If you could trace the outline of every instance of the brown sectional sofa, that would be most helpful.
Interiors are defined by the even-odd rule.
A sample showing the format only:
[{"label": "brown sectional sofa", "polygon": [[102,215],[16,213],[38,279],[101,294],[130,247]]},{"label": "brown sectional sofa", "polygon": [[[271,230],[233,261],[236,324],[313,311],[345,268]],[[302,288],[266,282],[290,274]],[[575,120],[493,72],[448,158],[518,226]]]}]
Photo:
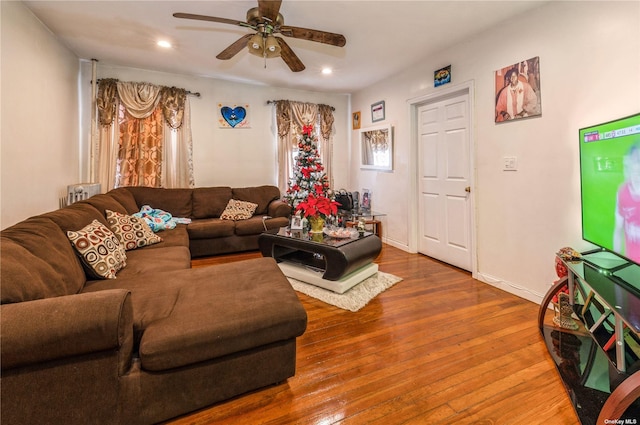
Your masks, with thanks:
[{"label": "brown sectional sofa", "polygon": [[[175,189],[121,188],[24,221],[0,232],[0,284],[1,424],[150,424],[162,421],[257,388],[284,381],[295,373],[296,338],[304,333],[307,319],[305,310],[273,259],[265,258],[191,269],[190,257],[252,248],[263,225],[262,215],[274,217],[264,220],[269,226],[280,226],[288,207],[278,201],[272,187],[235,189],[225,188]],[[126,252],[127,264],[114,279],[96,280],[88,277],[65,232],[79,229],[96,219],[106,225],[105,210],[131,214],[146,204],[168,211],[177,217],[192,217],[192,223],[157,233],[163,238],[163,242]],[[229,195],[259,203],[255,216],[245,222],[223,223],[217,217]]]},{"label": "brown sectional sofa", "polygon": [[[191,257],[197,257],[258,249],[257,238],[265,230],[264,226],[271,229],[287,226],[292,207],[280,200],[279,188],[272,186],[261,186],[244,188],[216,187],[189,189],[163,189],[139,187],[131,187],[108,192],[114,196],[119,195],[119,191],[126,190],[134,196],[136,206],[126,205],[130,213],[136,212],[145,204],[171,213],[174,217],[191,218],[192,222],[187,227]],[[231,199],[248,201],[258,205],[254,214],[250,219],[238,221],[220,220],[220,216]]]}]

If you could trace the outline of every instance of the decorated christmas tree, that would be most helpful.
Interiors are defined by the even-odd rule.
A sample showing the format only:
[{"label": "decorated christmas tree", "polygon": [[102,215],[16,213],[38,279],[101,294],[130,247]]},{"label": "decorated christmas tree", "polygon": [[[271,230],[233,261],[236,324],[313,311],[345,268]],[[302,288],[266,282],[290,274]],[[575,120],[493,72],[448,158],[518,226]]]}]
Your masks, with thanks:
[{"label": "decorated christmas tree", "polygon": [[305,125],[298,141],[298,154],[295,158],[293,175],[284,198],[292,206],[296,212],[301,211],[305,217],[319,216],[325,218],[337,212],[337,204],[333,201],[329,187],[329,182],[317,148],[317,139],[313,132],[313,126]]}]

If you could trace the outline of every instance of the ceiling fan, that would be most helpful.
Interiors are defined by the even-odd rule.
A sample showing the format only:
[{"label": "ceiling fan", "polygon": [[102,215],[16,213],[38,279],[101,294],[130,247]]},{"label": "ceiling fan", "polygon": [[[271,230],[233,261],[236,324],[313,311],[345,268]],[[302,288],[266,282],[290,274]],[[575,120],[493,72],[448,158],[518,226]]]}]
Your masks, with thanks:
[{"label": "ceiling fan", "polygon": [[235,25],[253,29],[255,33],[246,34],[218,54],[216,58],[223,60],[231,59],[245,47],[253,54],[264,58],[266,68],[266,58],[281,57],[293,72],[299,72],[305,69],[304,65],[282,37],[275,36],[279,33],[284,36],[312,41],[342,47],[347,43],[344,35],[322,31],[284,25],[284,18],[279,12],[282,0],[258,0],[258,6],[247,10],[246,22],[223,18],[185,13],[174,13],[173,17],[214,22]]}]

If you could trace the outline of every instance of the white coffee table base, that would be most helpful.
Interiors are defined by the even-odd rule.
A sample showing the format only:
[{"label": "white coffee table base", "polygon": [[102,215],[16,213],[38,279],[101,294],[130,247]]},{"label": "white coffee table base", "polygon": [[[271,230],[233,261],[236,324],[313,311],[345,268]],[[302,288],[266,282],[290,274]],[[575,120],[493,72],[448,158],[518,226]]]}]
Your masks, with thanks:
[{"label": "white coffee table base", "polygon": [[378,265],[374,263],[369,264],[360,268],[338,280],[334,281],[327,280],[322,278],[324,271],[317,271],[311,268],[299,264],[283,261],[278,264],[284,275],[291,278],[342,294],[367,278],[378,272]]}]

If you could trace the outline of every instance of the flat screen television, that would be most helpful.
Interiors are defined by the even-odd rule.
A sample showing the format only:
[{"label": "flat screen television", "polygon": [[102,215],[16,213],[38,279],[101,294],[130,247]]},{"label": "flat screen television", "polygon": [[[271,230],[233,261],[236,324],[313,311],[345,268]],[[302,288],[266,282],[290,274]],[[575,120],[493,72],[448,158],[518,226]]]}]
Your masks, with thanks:
[{"label": "flat screen television", "polygon": [[579,129],[581,194],[582,210],[582,239],[616,255],[604,262],[616,268],[629,264],[640,265],[640,112],[638,114]]}]

